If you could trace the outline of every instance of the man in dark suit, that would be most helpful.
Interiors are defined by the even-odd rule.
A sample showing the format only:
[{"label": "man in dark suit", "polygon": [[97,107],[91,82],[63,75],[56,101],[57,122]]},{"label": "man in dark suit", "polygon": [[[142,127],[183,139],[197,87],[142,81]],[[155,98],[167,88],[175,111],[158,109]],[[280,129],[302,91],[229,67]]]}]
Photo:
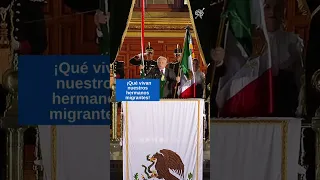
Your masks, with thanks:
[{"label": "man in dark suit", "polygon": [[145,50],[146,53],[142,56],[144,56],[144,66],[142,66],[142,57],[141,53],[137,55],[136,55],[132,58],[129,61],[130,64],[135,66],[139,66],[140,71],[142,76],[141,77],[145,76],[145,74],[148,74],[150,70],[157,66],[157,61],[153,60],[154,54],[154,50],[151,46],[149,41],[148,45]]},{"label": "man in dark suit", "polygon": [[169,68],[166,68],[167,64],[167,58],[160,56],[157,60],[157,67],[154,68],[148,73],[146,77],[150,79],[160,79],[161,93],[161,98],[173,98],[174,94],[173,88],[174,88],[176,83],[180,81],[180,78],[176,76],[173,70]]}]

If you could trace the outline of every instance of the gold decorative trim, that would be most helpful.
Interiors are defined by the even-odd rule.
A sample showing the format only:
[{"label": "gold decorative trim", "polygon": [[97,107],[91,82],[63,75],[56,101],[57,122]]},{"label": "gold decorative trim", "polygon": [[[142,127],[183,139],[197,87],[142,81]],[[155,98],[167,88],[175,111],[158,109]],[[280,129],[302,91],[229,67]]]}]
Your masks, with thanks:
[{"label": "gold decorative trim", "polygon": [[[187,25],[192,25],[190,24],[185,24],[181,25],[177,24],[145,24],[145,29],[146,31],[150,30],[155,31],[161,31],[165,30],[172,31],[180,31],[185,32],[185,29]],[[139,24],[130,24],[129,29],[131,31],[136,31],[141,30],[141,25]]]},{"label": "gold decorative trim", "polygon": [[[145,32],[145,37],[150,37],[167,38],[184,38],[185,34],[185,32],[179,32],[167,31],[163,30],[165,31],[155,31]],[[141,32],[139,31],[128,31],[126,37],[130,38],[134,37],[136,38],[140,38],[141,36]],[[194,33],[190,33],[192,34],[193,37],[194,35]]]},{"label": "gold decorative trim", "polygon": [[281,149],[282,154],[281,159],[281,180],[287,180],[287,155],[288,131],[288,122],[285,120],[257,120],[251,119],[253,120],[249,120],[233,119],[235,120],[230,119],[226,120],[211,120],[210,122],[218,124],[277,124],[281,125],[281,130],[282,134],[281,141],[282,142]]},{"label": "gold decorative trim", "polygon": [[[185,33],[185,30],[186,26],[191,26],[192,24],[188,12],[146,12],[145,23],[145,37],[184,37]],[[132,17],[130,21],[126,37],[141,37],[141,13],[139,12],[133,12]]]},{"label": "gold decorative trim", "polygon": [[[188,2],[188,6],[189,12],[146,12],[145,23],[145,37],[184,37],[186,25],[190,27],[193,37],[195,37],[196,41],[200,54],[202,60],[204,65],[207,66],[206,60],[195,28],[194,29],[195,25],[191,8],[189,1]],[[124,37],[139,37],[141,36],[140,32],[141,28],[141,12],[131,12],[130,17],[129,26],[124,34]],[[156,32],[162,32],[160,34]],[[120,50],[122,46],[122,42],[120,48]]]},{"label": "gold decorative trim", "polygon": [[[197,105],[198,103],[198,120],[197,125],[198,123],[197,139],[197,143],[196,158],[196,180],[200,179],[199,178],[199,151],[202,151],[203,149],[204,148],[200,148],[201,137],[200,133],[201,129],[202,128],[204,127],[199,125],[202,123],[200,123],[203,118],[201,118],[201,111],[200,104],[200,100],[196,100],[198,101]],[[205,108],[205,103],[204,106]],[[204,132],[204,129],[203,130]]]},{"label": "gold decorative trim", "polygon": [[123,33],[120,45],[118,48],[117,55],[116,54],[115,59],[112,60],[112,62],[115,61],[118,56],[120,52],[124,41],[128,30],[129,29],[129,25],[131,21],[134,7],[136,2],[136,0],[132,0],[132,2],[129,14],[127,21],[127,23],[124,33]]},{"label": "gold decorative trim", "polygon": [[[162,17],[160,18],[145,18],[145,23],[146,25],[151,24],[160,24],[164,25],[171,24],[178,24],[182,25],[191,24],[191,20],[188,18],[175,18],[166,17]],[[141,24],[141,19],[131,19],[130,24]],[[173,20],[174,19],[174,22]]]},{"label": "gold decorative trim", "polygon": [[[185,27],[189,25],[190,26],[191,25],[191,21],[189,17],[190,16],[184,17],[175,16],[171,15],[172,16],[166,15],[168,13],[164,13],[163,17],[159,15],[151,18],[146,18],[145,21],[145,30],[148,31],[148,30],[157,31],[167,30],[174,31],[180,31],[185,32]],[[132,18],[130,22],[129,29],[130,31],[141,30],[141,21],[140,17],[138,18]],[[187,13],[183,13],[185,16],[189,14]]]},{"label": "gold decorative trim", "polygon": [[[153,19],[170,18],[182,18],[189,19],[189,13],[187,12],[145,12],[145,18],[149,20],[149,19]],[[141,18],[141,12],[134,11],[132,15],[132,20],[138,19],[140,22]]]},{"label": "gold decorative trim", "polygon": [[311,12],[307,3],[306,0],[297,0],[299,12],[304,16],[309,16],[307,17],[311,18]]},{"label": "gold decorative trim", "polygon": [[126,123],[125,126],[126,124],[125,128],[126,136],[125,138],[126,142],[125,146],[126,150],[126,171],[127,171],[126,175],[126,179],[129,180],[130,175],[129,174],[129,150],[128,135],[129,130],[128,129],[128,116],[129,118],[128,113],[128,102],[126,102],[126,115],[125,119],[126,117],[125,122]]}]

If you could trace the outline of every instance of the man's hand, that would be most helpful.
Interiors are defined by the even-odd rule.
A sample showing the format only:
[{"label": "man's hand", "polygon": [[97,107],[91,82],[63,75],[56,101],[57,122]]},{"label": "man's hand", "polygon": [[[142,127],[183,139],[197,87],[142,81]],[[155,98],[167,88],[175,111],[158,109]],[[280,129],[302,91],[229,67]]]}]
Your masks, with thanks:
[{"label": "man's hand", "polygon": [[97,27],[99,28],[100,24],[105,24],[109,21],[110,15],[110,13],[107,13],[107,15],[104,15],[104,13],[102,11],[98,10],[95,15],[94,17],[94,21]]},{"label": "man's hand", "polygon": [[[142,59],[142,54],[143,53],[139,53],[139,54],[134,56],[134,58],[138,60],[138,59]],[[144,53],[143,55],[145,56],[149,54],[148,53]]]},{"label": "man's hand", "polygon": [[142,53],[138,53],[140,54],[137,54],[134,58],[138,60],[142,58]]},{"label": "man's hand", "polygon": [[180,77],[176,77],[176,80],[179,84],[180,81]]},{"label": "man's hand", "polygon": [[225,55],[225,50],[223,48],[219,47],[216,48],[211,50],[211,58],[214,59],[212,60],[216,62],[216,64],[221,64],[219,63],[223,62]]},{"label": "man's hand", "polygon": [[141,64],[139,67],[140,70],[143,70],[144,68],[143,64],[142,66]]},{"label": "man's hand", "polygon": [[138,60],[141,58],[139,55],[135,55],[134,57],[137,61]]}]

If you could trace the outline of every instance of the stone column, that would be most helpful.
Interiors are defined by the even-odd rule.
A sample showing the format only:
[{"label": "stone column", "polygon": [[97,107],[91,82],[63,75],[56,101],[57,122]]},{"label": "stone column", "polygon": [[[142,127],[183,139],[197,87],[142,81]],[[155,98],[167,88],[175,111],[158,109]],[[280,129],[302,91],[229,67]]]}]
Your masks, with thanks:
[{"label": "stone column", "polygon": [[118,116],[117,118],[118,112],[118,102],[116,102],[116,92],[115,94],[116,88],[116,82],[114,79],[114,81],[111,88],[112,89],[111,93],[112,91],[111,98],[111,107],[112,115],[111,120],[112,118],[112,136],[111,140],[114,141],[118,141]]},{"label": "stone column", "polygon": [[[121,157],[121,148],[119,139],[118,134],[118,103],[116,100],[116,80],[114,77],[114,81],[111,88],[112,88],[111,102],[112,104],[111,110],[112,112],[112,137],[110,143],[110,160],[119,160]],[[114,76],[115,78],[115,75]]]},{"label": "stone column", "polygon": [[19,127],[21,128],[7,128],[7,180],[23,180],[23,174],[24,170],[23,166],[24,164],[23,160],[24,138],[24,131],[28,128]]}]

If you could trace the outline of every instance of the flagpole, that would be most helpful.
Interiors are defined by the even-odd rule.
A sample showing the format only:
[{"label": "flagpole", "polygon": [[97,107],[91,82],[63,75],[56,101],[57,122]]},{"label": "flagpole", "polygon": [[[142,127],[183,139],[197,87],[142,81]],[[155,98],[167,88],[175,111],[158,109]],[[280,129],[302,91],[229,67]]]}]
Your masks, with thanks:
[{"label": "flagpole", "polygon": [[[176,82],[175,88],[174,99],[176,97],[178,85],[178,82]],[[176,77],[179,77],[181,75],[180,62],[179,63],[179,67],[178,76]],[[180,80],[181,80],[181,79],[180,78]]]},{"label": "flagpole", "polygon": [[[192,66],[193,76],[193,89],[194,87],[193,94],[194,98],[196,98],[196,79],[195,70]],[[192,53],[192,61],[193,61],[195,57],[194,56],[194,50]],[[193,41],[192,42],[193,44]],[[199,61],[198,62],[199,64]]]},{"label": "flagpole", "polygon": [[[181,74],[181,66],[180,68],[181,64],[181,60],[180,60],[179,64],[178,68],[179,66],[178,76],[177,76],[178,78]],[[178,85],[178,82],[176,82],[175,88],[174,99],[176,97]],[[184,44],[185,46],[185,42],[187,35],[187,33],[185,33],[185,36],[183,46]],[[183,58],[184,51],[182,51],[182,56]],[[189,28],[190,29],[189,25],[188,27],[187,25],[186,30]],[[181,77],[180,80],[181,82]],[[184,50],[184,46],[183,47]]]},{"label": "flagpole", "polygon": [[[223,35],[225,29],[226,17],[224,16],[222,16],[220,21],[218,33],[217,37],[216,46],[216,47],[220,47],[221,45],[221,43]],[[214,80],[215,76],[216,66],[215,62],[212,62],[213,67],[212,71],[212,75],[210,85],[210,93],[209,97],[211,97],[213,88]],[[223,15],[225,13],[225,9],[227,5],[227,0],[225,0],[224,3],[223,9],[221,15]]]},{"label": "flagpole", "polygon": [[145,0],[142,0],[141,9],[141,64],[143,67],[143,69],[141,71],[141,78],[144,78],[145,76],[144,65],[145,67],[144,58],[144,38],[145,34],[144,33],[145,29],[144,25],[145,27]]},{"label": "flagpole", "polygon": [[[195,77],[194,75],[194,84],[193,82],[194,90],[194,98],[196,98],[196,86],[195,82],[196,84]],[[195,71],[194,74],[195,76]]]},{"label": "flagpole", "polygon": [[[195,69],[193,68],[193,64],[192,66],[191,69],[192,67],[193,79],[192,77],[193,85],[193,96],[195,99],[196,95],[196,86],[195,82],[196,84]],[[192,59],[192,65],[193,63],[194,58],[195,60],[194,48],[192,50],[192,55],[191,53]],[[192,43],[192,47],[193,45],[193,41],[191,41]],[[192,40],[192,37],[191,38]]]}]

